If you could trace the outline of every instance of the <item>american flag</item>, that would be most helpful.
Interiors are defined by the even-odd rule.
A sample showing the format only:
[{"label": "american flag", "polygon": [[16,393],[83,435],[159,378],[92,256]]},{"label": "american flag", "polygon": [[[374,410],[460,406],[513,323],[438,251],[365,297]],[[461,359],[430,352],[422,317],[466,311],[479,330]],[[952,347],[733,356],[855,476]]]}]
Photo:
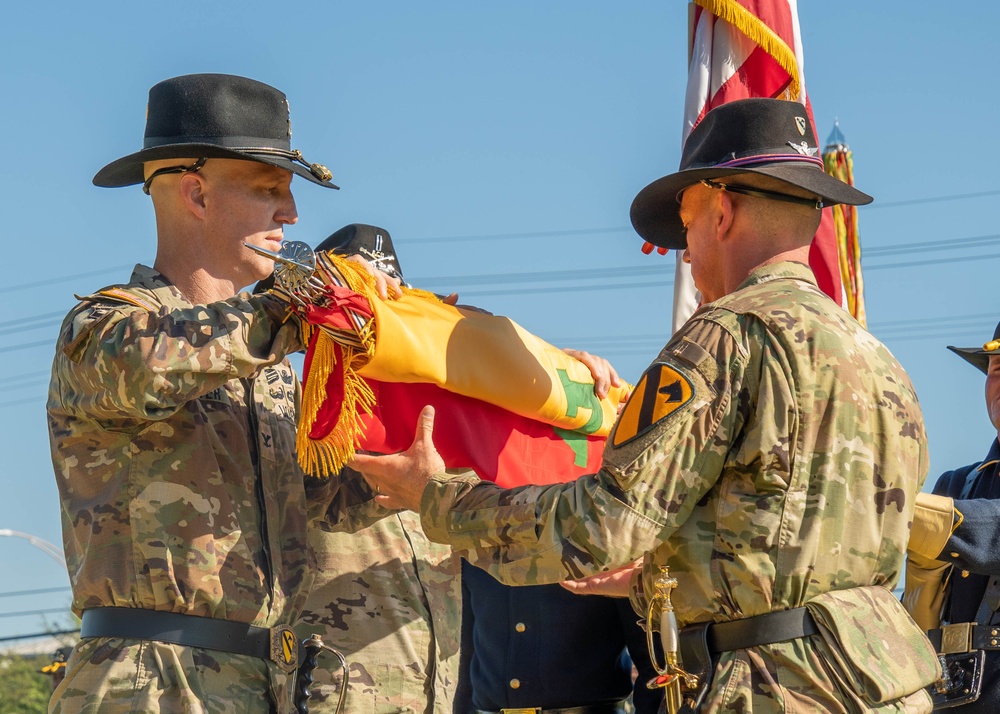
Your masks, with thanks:
[{"label": "american flag", "polygon": [[[689,67],[682,135],[682,145],[694,127],[708,111],[727,102],[752,97],[778,98],[797,101],[805,104],[810,121],[814,124],[803,73],[804,64],[796,0],[693,0],[689,7]],[[810,251],[810,264],[821,288],[839,304],[843,304],[837,249],[830,209],[826,208]],[[697,307],[698,299],[689,268],[678,253],[674,292],[674,330],[681,326]]]}]

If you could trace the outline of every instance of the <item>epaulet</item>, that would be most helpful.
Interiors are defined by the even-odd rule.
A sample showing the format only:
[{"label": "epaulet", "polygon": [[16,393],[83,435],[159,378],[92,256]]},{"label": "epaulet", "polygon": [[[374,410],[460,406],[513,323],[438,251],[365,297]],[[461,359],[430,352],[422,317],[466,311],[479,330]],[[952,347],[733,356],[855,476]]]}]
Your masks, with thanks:
[{"label": "epaulet", "polygon": [[153,312],[157,311],[157,307],[151,303],[135,294],[120,287],[110,287],[98,291],[91,295],[83,297],[75,296],[78,300],[83,302],[90,301],[96,301],[105,298],[113,301],[126,303]]}]

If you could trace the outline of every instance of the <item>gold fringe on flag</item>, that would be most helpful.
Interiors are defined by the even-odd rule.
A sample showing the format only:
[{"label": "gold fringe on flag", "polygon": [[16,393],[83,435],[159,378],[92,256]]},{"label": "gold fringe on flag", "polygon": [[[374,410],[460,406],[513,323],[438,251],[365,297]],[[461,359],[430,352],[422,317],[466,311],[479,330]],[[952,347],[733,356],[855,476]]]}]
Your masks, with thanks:
[{"label": "gold fringe on flag", "polygon": [[[372,359],[375,349],[375,320],[347,308],[351,328],[340,328],[301,321],[301,337],[304,345],[313,345],[308,374],[304,378],[296,441],[298,462],[305,472],[313,476],[328,477],[337,473],[353,456],[362,435],[361,413],[371,415],[375,397],[369,385],[357,372]],[[316,254],[316,270],[313,276],[327,286],[346,287],[371,303],[378,298],[375,279],[362,265],[332,253],[321,252]],[[344,390],[336,424],[322,438],[314,439],[310,437],[325,399],[328,380],[334,375],[338,377]],[[276,284],[272,291],[291,305],[293,310],[302,311],[302,300]],[[435,301],[440,300],[432,293],[416,289],[402,288],[407,294]],[[323,297],[313,300],[317,306],[324,307]]]},{"label": "gold fringe on flag", "polygon": [[786,92],[789,99],[798,101],[801,90],[801,84],[798,64],[794,52],[771,28],[743,6],[734,0],[692,0],[695,4],[735,27],[757,45],[774,58],[789,75],[790,82]]},{"label": "gold fringe on flag", "polygon": [[[862,326],[866,327],[866,315],[864,299],[864,285],[861,264],[861,249],[859,240],[857,210],[855,206],[840,204],[832,207],[841,278],[848,310]],[[853,186],[853,158],[852,153],[846,144],[839,141],[828,143],[824,150],[823,159],[826,172],[830,175]],[[835,128],[834,132],[839,136],[839,128]]]}]

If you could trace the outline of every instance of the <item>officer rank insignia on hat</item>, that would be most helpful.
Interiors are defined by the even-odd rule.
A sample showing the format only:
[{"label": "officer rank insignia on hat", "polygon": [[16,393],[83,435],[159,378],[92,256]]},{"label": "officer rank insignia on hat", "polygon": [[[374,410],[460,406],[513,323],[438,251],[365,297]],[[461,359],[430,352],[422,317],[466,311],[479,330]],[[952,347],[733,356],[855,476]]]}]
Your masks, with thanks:
[{"label": "officer rank insignia on hat", "polygon": [[694,394],[694,388],[688,378],[668,364],[656,362],[644,374],[633,392],[620,416],[612,438],[613,446],[618,447],[649,431],[652,427],[672,414],[690,401]]}]

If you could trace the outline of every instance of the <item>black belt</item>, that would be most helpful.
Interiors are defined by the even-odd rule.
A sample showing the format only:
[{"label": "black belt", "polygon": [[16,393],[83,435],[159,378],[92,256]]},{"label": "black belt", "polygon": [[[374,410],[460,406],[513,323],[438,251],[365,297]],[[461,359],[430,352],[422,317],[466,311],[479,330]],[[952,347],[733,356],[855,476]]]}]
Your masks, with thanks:
[{"label": "black belt", "polygon": [[503,708],[498,711],[480,710],[473,710],[473,714],[623,714],[625,710],[624,702],[605,703],[570,707],[554,708],[523,707],[519,708]]},{"label": "black belt", "polygon": [[264,628],[233,621],[137,608],[104,607],[83,610],[80,634],[81,638],[105,637],[158,641],[186,646],[216,650],[273,661],[285,672],[292,672],[298,664],[298,639],[291,628],[283,625],[272,628]]},{"label": "black belt", "polygon": [[783,611],[764,614],[743,619],[709,625],[707,635],[708,647],[712,654],[716,654],[796,639],[818,633],[818,628],[807,608],[801,607]]},{"label": "black belt", "polygon": [[938,629],[933,629],[927,632],[927,636],[936,650],[940,654],[950,654],[970,652],[974,650],[1000,650],[1000,625],[979,625],[975,623],[957,623],[950,625],[945,625]]}]

